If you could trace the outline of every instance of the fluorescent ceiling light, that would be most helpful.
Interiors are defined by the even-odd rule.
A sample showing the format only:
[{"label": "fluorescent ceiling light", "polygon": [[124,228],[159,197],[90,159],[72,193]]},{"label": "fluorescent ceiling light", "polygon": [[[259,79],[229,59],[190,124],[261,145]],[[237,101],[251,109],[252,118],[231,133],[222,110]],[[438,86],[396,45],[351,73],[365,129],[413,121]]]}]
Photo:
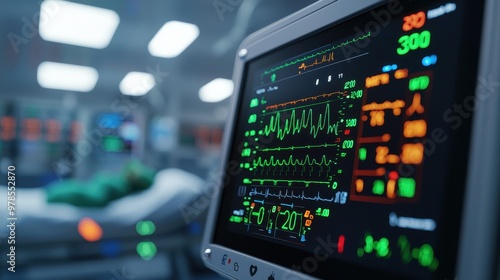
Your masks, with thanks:
[{"label": "fluorescent ceiling light", "polygon": [[170,58],[176,57],[186,49],[199,35],[199,29],[196,25],[178,21],[169,21],[163,25],[147,46],[151,55],[159,57]]},{"label": "fluorescent ceiling light", "polygon": [[44,0],[41,5],[39,31],[40,35],[44,40],[99,49],[102,49],[108,46],[120,21],[117,13],[111,10],[85,5],[66,1],[48,0]]},{"label": "fluorescent ceiling light", "polygon": [[234,85],[232,81],[227,79],[220,78],[216,78],[199,89],[199,96],[202,101],[212,103],[218,102],[223,100],[232,95],[234,89]]},{"label": "fluorescent ceiling light", "polygon": [[149,73],[139,72],[129,72],[122,80],[119,85],[120,92],[125,95],[136,96],[140,96],[144,95],[150,91],[156,84],[155,79],[153,75]]},{"label": "fluorescent ceiling light", "polygon": [[38,67],[37,72],[37,80],[40,86],[45,88],[65,90],[84,92],[88,92],[94,89],[99,77],[97,70],[91,67],[68,64],[51,62],[46,61],[41,63]]}]

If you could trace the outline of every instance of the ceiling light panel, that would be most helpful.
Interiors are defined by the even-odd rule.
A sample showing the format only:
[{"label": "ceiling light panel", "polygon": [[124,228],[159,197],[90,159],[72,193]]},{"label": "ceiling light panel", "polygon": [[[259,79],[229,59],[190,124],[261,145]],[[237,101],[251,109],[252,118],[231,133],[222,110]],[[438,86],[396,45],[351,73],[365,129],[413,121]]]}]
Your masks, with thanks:
[{"label": "ceiling light panel", "polygon": [[38,66],[37,73],[37,80],[40,86],[44,88],[73,91],[84,92],[88,92],[94,89],[99,77],[97,70],[91,67],[68,64],[45,61]]},{"label": "ceiling light panel", "polygon": [[194,42],[199,35],[199,29],[196,25],[178,21],[169,21],[163,25],[147,46],[151,55],[158,57],[169,58],[175,57],[182,53],[188,46]]},{"label": "ceiling light panel", "polygon": [[155,79],[153,75],[149,73],[139,72],[129,72],[122,80],[119,85],[119,88],[122,94],[132,96],[141,96],[146,94],[156,85]]},{"label": "ceiling light panel", "polygon": [[199,96],[202,101],[212,103],[219,102],[227,98],[232,95],[234,89],[234,85],[232,80],[220,78],[216,78],[199,89]]},{"label": "ceiling light panel", "polygon": [[119,24],[120,19],[117,13],[111,10],[80,4],[71,2],[54,0],[44,0],[41,5],[39,31],[41,38],[48,41],[93,48],[98,49],[102,49],[108,46]]}]

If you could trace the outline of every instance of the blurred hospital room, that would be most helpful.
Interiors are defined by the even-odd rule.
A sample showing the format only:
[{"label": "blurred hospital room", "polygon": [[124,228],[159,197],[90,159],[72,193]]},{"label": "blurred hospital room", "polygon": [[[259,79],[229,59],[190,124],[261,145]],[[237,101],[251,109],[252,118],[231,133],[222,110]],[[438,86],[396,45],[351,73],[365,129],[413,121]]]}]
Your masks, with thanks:
[{"label": "blurred hospital room", "polygon": [[105,280],[150,279],[221,279],[204,267],[200,255],[200,246],[210,199],[220,174],[221,146],[233,88],[231,77],[238,46],[247,35],[311,4],[314,0],[289,1],[285,0],[191,0],[175,1],[153,0],[66,1],[52,0],[0,0],[0,164],[0,279],[101,279]]}]

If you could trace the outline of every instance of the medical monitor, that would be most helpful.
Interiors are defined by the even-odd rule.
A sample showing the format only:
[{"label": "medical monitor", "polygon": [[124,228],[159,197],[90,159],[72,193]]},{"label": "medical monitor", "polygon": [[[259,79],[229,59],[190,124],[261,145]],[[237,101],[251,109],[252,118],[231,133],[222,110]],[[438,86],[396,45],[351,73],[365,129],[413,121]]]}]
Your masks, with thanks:
[{"label": "medical monitor", "polygon": [[411,1],[339,0],[321,1],[248,37],[239,48],[234,69],[235,94],[227,130],[220,183],[211,206],[202,253],[207,266],[230,279],[456,279],[460,257],[459,240],[463,235],[467,175],[470,168],[472,131],[478,103],[477,81],[482,37],[485,1],[449,0],[442,1],[430,0]]}]

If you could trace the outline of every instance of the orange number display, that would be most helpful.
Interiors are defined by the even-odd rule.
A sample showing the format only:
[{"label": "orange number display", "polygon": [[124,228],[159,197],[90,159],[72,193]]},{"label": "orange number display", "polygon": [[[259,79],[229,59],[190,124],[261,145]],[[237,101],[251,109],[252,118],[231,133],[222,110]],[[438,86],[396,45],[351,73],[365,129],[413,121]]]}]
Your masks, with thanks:
[{"label": "orange number display", "polygon": [[403,18],[404,22],[403,27],[403,31],[409,31],[413,29],[417,29],[423,27],[426,21],[426,14],[422,11],[415,14],[410,15]]}]

